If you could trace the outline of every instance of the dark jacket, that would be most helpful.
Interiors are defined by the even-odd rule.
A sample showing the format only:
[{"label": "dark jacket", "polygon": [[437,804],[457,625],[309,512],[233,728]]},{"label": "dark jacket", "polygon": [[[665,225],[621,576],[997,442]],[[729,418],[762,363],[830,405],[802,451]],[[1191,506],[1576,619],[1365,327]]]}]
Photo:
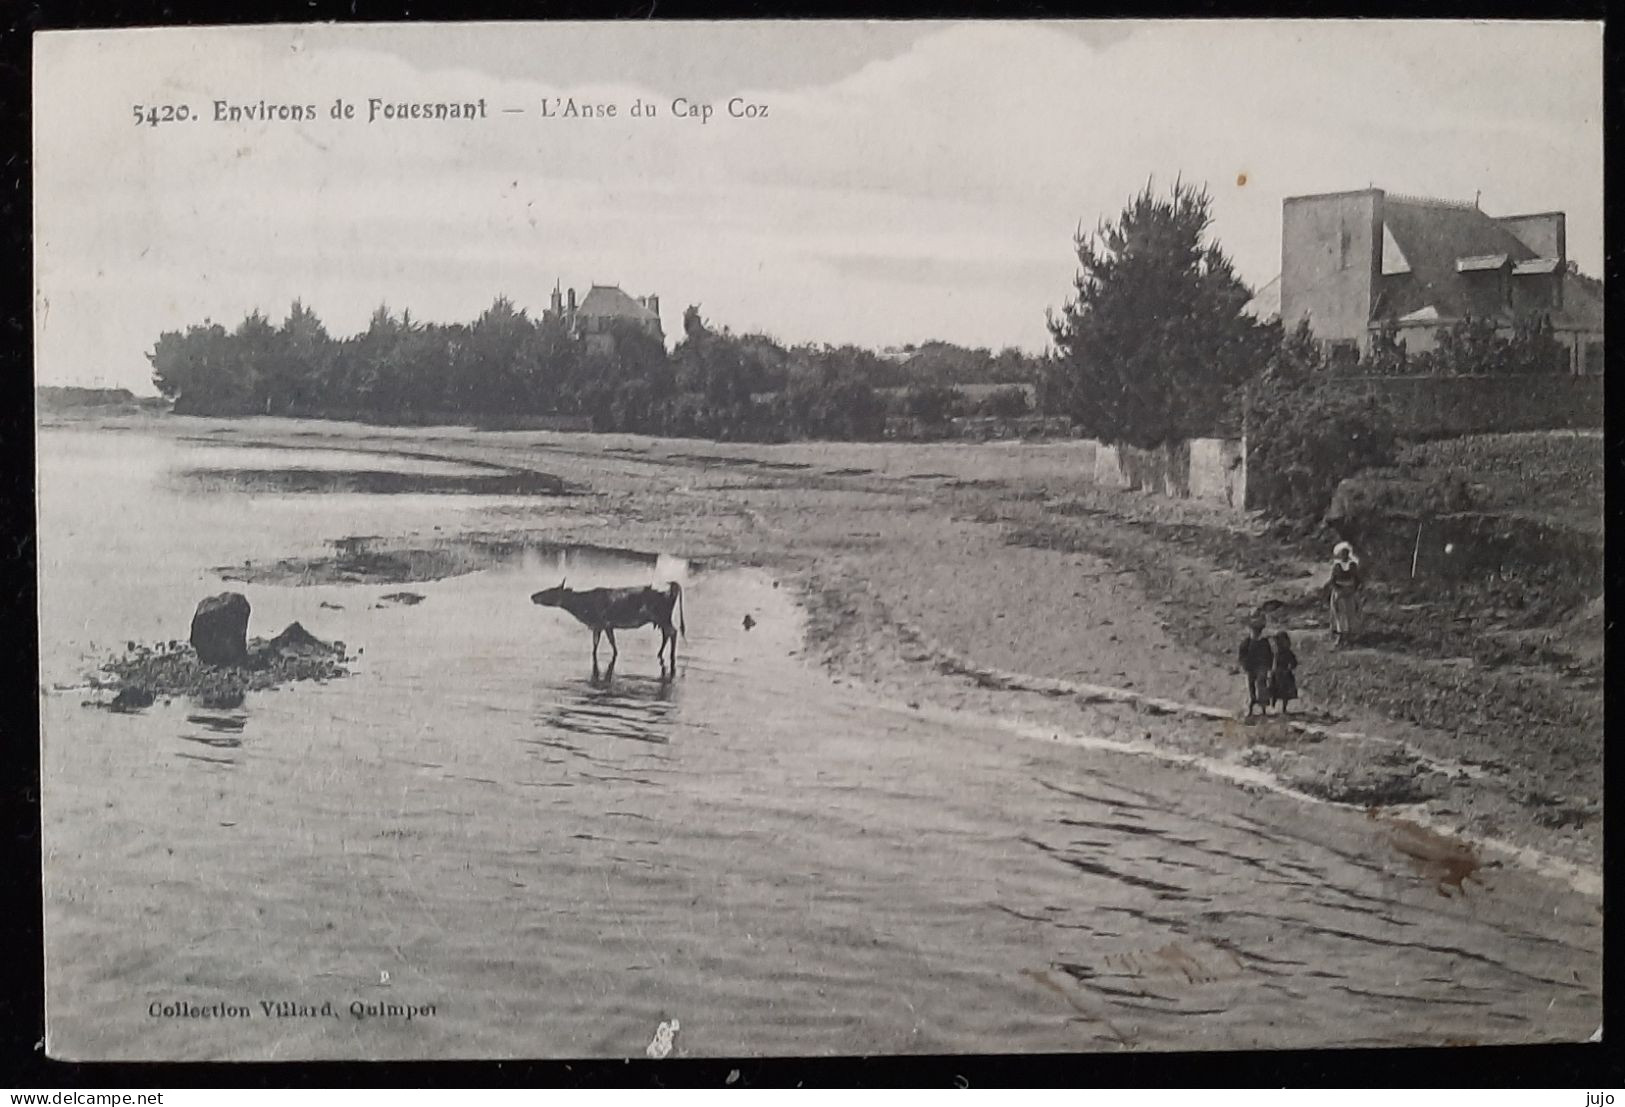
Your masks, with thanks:
[{"label": "dark jacket", "polygon": [[1342,565],[1334,560],[1331,567],[1330,582],[1333,588],[1340,589],[1357,589],[1361,583],[1361,574],[1359,562],[1354,560],[1346,566]]},{"label": "dark jacket", "polygon": [[1274,653],[1270,640],[1261,636],[1255,637],[1250,636],[1242,641],[1238,654],[1238,658],[1243,671],[1251,675],[1268,673],[1274,665]]}]

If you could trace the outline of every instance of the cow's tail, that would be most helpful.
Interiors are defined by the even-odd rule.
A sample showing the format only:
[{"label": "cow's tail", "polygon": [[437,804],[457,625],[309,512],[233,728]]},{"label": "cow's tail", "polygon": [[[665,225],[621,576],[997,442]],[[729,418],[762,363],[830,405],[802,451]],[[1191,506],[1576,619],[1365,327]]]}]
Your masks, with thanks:
[{"label": "cow's tail", "polygon": [[683,614],[682,591],[679,582],[672,581],[670,585],[670,593],[678,609],[679,621],[679,630],[686,642],[686,625]]}]

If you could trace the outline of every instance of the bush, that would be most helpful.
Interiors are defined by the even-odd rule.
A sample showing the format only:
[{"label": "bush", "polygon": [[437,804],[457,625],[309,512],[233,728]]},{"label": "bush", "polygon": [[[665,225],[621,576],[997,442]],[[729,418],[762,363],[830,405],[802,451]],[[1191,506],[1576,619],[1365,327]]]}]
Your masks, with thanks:
[{"label": "bush", "polygon": [[938,384],[917,384],[910,387],[901,398],[901,414],[933,424],[940,424],[965,414],[968,406],[964,394],[952,387]]},{"label": "bush", "polygon": [[1008,419],[1021,417],[1027,415],[1030,409],[1026,391],[1018,387],[999,388],[981,400],[976,409],[977,415]]},{"label": "bush", "polygon": [[1439,332],[1437,348],[1415,359],[1416,368],[1423,372],[1444,376],[1536,374],[1564,373],[1568,368],[1567,351],[1557,340],[1549,316],[1538,314],[1520,318],[1509,334],[1503,333],[1493,321],[1467,318]]},{"label": "bush", "polygon": [[1249,498],[1270,513],[1302,523],[1318,522],[1325,514],[1340,482],[1364,469],[1392,465],[1397,457],[1397,439],[1392,414],[1374,398],[1352,398],[1327,389],[1325,366],[1305,324],[1281,346],[1260,378],[1246,390]]}]

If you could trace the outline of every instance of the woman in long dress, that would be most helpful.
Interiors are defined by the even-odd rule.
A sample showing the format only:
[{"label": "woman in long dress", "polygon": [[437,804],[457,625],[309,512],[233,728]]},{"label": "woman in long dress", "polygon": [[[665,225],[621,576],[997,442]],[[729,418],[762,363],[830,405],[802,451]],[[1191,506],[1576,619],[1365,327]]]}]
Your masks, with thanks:
[{"label": "woman in long dress", "polygon": [[1362,582],[1361,566],[1350,543],[1343,541],[1334,546],[1330,577],[1330,610],[1333,636],[1341,643],[1351,640],[1355,632],[1355,625],[1359,612],[1359,595]]}]

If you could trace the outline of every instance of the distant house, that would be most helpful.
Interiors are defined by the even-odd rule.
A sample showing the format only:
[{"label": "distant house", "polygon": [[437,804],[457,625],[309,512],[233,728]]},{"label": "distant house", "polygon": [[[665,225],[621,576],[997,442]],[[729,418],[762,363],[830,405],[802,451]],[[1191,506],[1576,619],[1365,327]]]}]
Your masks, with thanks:
[{"label": "distant house", "polygon": [[1434,348],[1438,332],[1468,317],[1489,321],[1508,333],[1520,320],[1541,314],[1548,318],[1576,373],[1602,372],[1603,304],[1596,284],[1568,272],[1565,214],[1560,211],[1492,218],[1476,204],[1405,196],[1373,188],[1358,191],[1287,198],[1283,204],[1281,276],[1259,292],[1247,310],[1262,320],[1276,314],[1289,331],[1305,320],[1331,356],[1359,357],[1375,335],[1391,330],[1413,354]]},{"label": "distant house", "polygon": [[594,284],[578,305],[574,288],[569,289],[566,296],[557,285],[551,294],[550,307],[543,317],[562,321],[572,334],[584,340],[589,350],[606,353],[613,350],[614,340],[611,331],[615,323],[631,324],[641,329],[663,344],[664,338],[659,312],[659,298],[654,295],[634,298],[615,286]]}]

